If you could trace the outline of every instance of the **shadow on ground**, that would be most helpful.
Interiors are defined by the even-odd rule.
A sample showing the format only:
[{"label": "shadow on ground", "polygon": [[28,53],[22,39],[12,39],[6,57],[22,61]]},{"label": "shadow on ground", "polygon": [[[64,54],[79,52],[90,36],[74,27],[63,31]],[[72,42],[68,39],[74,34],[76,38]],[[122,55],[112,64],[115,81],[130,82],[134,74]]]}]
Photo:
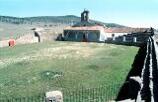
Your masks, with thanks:
[{"label": "shadow on ground", "polygon": [[140,88],[139,82],[138,84],[136,81],[130,79],[131,76],[141,76],[141,72],[144,64],[144,60],[146,55],[147,44],[142,44],[144,45],[140,46],[139,50],[136,56],[135,57],[134,61],[132,65],[132,67],[129,73],[128,74],[128,75],[122,87],[121,87],[117,97],[116,100],[117,101],[128,99],[136,99],[138,91]]}]

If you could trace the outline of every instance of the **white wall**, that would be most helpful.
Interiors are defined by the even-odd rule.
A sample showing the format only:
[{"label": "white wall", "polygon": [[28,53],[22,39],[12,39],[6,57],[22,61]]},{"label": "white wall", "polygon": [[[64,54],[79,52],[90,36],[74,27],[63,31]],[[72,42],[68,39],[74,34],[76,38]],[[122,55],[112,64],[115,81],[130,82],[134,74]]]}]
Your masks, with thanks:
[{"label": "white wall", "polygon": [[126,35],[129,33],[106,33],[106,34],[108,38],[112,38],[112,34],[116,35],[114,36],[116,37]]},{"label": "white wall", "polygon": [[105,34],[104,30],[100,30],[100,37],[99,41],[103,41],[107,40],[107,37],[108,39],[106,32]]}]

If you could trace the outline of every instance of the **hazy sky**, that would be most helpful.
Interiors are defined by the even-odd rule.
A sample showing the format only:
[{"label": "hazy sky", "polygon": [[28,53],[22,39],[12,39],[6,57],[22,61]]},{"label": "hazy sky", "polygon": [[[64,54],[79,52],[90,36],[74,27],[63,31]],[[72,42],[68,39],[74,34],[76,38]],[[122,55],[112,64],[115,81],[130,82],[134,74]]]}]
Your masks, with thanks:
[{"label": "hazy sky", "polygon": [[121,24],[134,27],[150,27],[152,26],[158,28],[158,0],[0,0],[0,15],[15,16],[19,17],[38,16],[54,16],[71,15],[75,15],[80,16],[80,14],[84,9],[85,8],[89,10],[90,12],[90,18],[93,19],[106,22],[109,22]]}]

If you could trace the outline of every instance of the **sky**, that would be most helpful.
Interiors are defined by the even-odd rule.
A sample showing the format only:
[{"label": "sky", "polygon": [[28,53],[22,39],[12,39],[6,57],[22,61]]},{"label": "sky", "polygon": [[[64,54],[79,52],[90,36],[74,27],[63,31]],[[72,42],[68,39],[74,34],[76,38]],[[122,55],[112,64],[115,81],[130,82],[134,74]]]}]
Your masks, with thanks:
[{"label": "sky", "polygon": [[88,9],[90,12],[90,19],[92,19],[108,23],[116,23],[127,26],[134,27],[153,27],[158,28],[158,0],[0,0],[0,15],[9,16],[22,17],[43,16],[56,16],[73,15],[80,16],[80,14],[84,9]]}]

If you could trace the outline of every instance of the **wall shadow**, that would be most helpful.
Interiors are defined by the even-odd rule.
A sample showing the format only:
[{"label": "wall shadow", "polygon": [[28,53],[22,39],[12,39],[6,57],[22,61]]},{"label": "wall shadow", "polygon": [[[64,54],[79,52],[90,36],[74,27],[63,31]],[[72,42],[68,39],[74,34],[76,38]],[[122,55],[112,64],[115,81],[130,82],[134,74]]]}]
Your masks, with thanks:
[{"label": "wall shadow", "polygon": [[141,76],[142,69],[144,64],[144,60],[146,56],[147,44],[146,42],[145,44],[141,45],[137,54],[135,57],[134,61],[132,65],[132,67],[126,78],[126,79],[122,87],[121,87],[117,97],[116,100],[117,101],[128,99],[136,99],[138,92],[140,88],[140,87],[139,83],[135,81],[130,79],[131,76]]}]

